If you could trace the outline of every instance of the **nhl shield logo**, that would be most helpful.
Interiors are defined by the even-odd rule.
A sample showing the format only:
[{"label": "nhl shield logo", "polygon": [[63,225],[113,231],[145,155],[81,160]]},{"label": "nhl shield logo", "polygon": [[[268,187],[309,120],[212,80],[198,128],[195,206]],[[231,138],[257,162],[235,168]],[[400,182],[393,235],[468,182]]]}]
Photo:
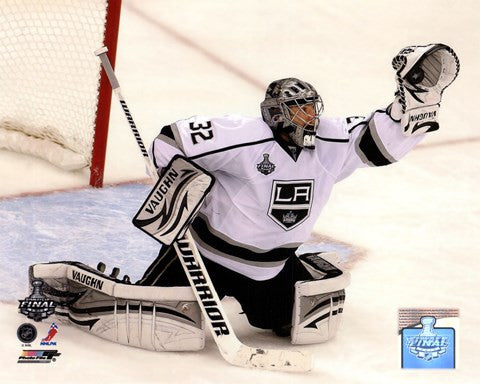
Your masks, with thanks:
[{"label": "nhl shield logo", "polygon": [[263,154],[263,161],[257,164],[257,170],[261,173],[265,175],[267,175],[271,173],[275,170],[275,164],[269,161],[269,154]]},{"label": "nhl shield logo", "polygon": [[305,221],[309,217],[312,203],[314,180],[286,181],[276,181],[273,182],[268,216],[284,229],[288,231],[296,227]]}]

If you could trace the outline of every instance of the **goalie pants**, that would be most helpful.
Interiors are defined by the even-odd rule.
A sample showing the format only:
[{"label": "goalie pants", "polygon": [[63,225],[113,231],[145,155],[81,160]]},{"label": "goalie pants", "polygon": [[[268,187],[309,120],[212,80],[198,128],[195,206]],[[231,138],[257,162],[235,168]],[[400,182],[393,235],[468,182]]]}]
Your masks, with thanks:
[{"label": "goalie pants", "polygon": [[[249,322],[253,326],[264,329],[276,329],[291,325],[294,297],[294,286],[296,281],[313,279],[311,275],[304,267],[296,255],[292,254],[286,261],[285,266],[278,275],[271,279],[263,281],[256,281],[226,268],[203,257],[205,265],[220,299],[226,296],[234,297],[240,304]],[[157,258],[147,270],[141,280],[136,284],[155,286],[189,286],[189,282],[173,247],[163,246]]]}]

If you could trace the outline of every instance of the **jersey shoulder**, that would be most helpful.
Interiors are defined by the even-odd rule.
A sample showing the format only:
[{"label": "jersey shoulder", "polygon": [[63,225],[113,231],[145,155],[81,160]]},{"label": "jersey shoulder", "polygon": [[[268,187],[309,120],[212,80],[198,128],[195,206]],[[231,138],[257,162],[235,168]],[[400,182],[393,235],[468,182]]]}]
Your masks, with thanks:
[{"label": "jersey shoulder", "polygon": [[351,139],[351,135],[352,131],[367,124],[367,120],[362,116],[353,116],[344,118],[336,117],[325,117],[321,116],[320,119],[319,127],[317,131],[317,136],[320,140],[336,142],[335,141],[343,142],[347,142]]},{"label": "jersey shoulder", "polygon": [[187,119],[177,121],[176,123],[172,124],[172,129],[175,139],[187,156],[193,156],[200,155],[207,152],[224,149],[231,147],[242,146],[264,140],[267,141],[274,138],[270,129],[261,118],[240,116],[231,114],[219,117],[197,116],[193,116]]},{"label": "jersey shoulder", "polygon": [[333,140],[338,139],[347,139],[348,135],[346,127],[346,122],[344,118],[332,117],[327,117],[321,116],[319,122],[317,133],[317,137],[321,139]]}]

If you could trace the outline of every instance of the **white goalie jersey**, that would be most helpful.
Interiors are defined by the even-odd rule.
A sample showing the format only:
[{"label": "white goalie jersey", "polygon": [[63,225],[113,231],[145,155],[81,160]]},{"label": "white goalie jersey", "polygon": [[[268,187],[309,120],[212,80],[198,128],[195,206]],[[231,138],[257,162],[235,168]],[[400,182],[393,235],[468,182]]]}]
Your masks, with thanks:
[{"label": "white goalie jersey", "polygon": [[385,110],[378,110],[366,118],[355,117],[346,119],[321,117],[316,137],[316,149],[304,149],[295,154],[276,140],[271,129],[261,118],[251,118],[234,115],[213,118],[197,116],[164,127],[150,148],[157,169],[164,167],[174,155],[182,154],[211,173],[215,178],[215,183],[191,228],[192,233],[203,256],[225,267],[256,280],[265,280],[274,277],[282,268],[287,258],[292,255],[299,246],[308,239],[321,211],[328,199],[334,184],[349,175],[357,168],[365,166],[381,166],[390,164],[400,159],[416,145],[424,136],[404,136],[398,123],[394,122]]}]

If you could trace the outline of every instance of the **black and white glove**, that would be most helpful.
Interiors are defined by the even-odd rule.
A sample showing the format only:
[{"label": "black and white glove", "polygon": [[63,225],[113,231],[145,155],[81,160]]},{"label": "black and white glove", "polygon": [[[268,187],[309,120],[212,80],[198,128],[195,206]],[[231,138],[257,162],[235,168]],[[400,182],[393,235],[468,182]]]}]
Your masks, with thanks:
[{"label": "black and white glove", "polygon": [[393,59],[392,65],[396,72],[397,91],[395,99],[390,108],[390,114],[393,119],[399,121],[406,136],[415,135],[436,130],[440,127],[437,120],[443,91],[454,81],[458,74],[460,65],[459,60],[453,49],[443,44],[432,44],[424,46],[409,46],[401,50]]},{"label": "black and white glove", "polygon": [[183,236],[196,216],[214,183],[214,177],[201,167],[185,158],[177,155],[173,157],[169,164],[162,170],[162,174],[133,220],[134,225],[163,244],[169,245],[179,238]]}]

